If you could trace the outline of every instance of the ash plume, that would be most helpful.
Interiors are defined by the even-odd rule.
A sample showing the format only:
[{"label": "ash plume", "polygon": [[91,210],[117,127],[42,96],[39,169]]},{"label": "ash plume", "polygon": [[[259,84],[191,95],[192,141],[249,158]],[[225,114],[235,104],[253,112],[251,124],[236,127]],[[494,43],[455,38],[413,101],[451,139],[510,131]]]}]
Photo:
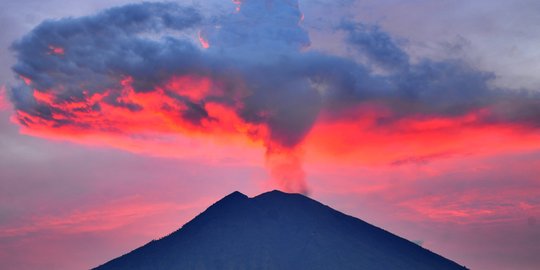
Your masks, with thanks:
[{"label": "ash plume", "polygon": [[308,31],[301,26],[302,14],[297,0],[236,0],[237,8],[229,14],[207,19],[195,8],[171,3],[144,3],[112,8],[91,16],[45,21],[11,46],[18,60],[13,69],[21,82],[9,89],[10,98],[15,107],[18,121],[23,127],[49,133],[61,132],[119,133],[129,136],[144,132],[202,134],[237,133],[259,142],[267,148],[267,163],[272,175],[283,188],[289,191],[307,192],[301,157],[301,144],[319,119],[354,119],[353,111],[367,104],[377,104],[387,109],[378,116],[375,125],[389,125],[403,118],[452,117],[478,113],[476,124],[504,123],[535,128],[540,124],[540,98],[535,92],[500,89],[489,86],[495,75],[472,67],[461,61],[422,59],[414,63],[389,34],[376,26],[353,22],[344,22],[334,28],[346,34],[345,45],[366,59],[367,64],[352,58],[311,50]]}]

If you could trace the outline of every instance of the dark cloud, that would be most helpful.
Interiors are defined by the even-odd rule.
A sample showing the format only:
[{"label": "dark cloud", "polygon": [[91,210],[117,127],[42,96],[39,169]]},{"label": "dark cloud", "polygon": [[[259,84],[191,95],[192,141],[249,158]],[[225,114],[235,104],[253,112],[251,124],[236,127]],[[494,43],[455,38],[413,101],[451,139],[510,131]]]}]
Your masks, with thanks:
[{"label": "dark cloud", "polygon": [[[376,95],[371,96],[371,100],[380,100],[393,110],[393,118],[399,119],[406,117],[429,117],[436,116],[449,117],[463,115],[484,110],[482,117],[478,121],[484,123],[503,122],[513,124],[521,124],[537,126],[540,121],[538,104],[540,97],[536,92],[527,90],[515,91],[497,88],[492,86],[492,82],[496,78],[495,74],[477,69],[462,61],[450,58],[446,60],[435,60],[423,58],[413,62],[408,55],[389,34],[383,31],[377,26],[351,22],[343,22],[338,29],[345,32],[349,46],[368,60],[373,67],[370,71],[371,77],[378,68],[386,71],[380,76],[386,83],[384,89],[378,90]],[[364,84],[359,87],[370,87]],[[365,91],[357,90],[357,94]]]},{"label": "dark cloud", "polygon": [[[200,57],[199,52],[191,42],[170,37],[154,38],[166,31],[178,31],[187,29],[200,23],[202,18],[195,9],[182,7],[175,4],[153,3],[136,4],[107,10],[94,16],[45,21],[12,46],[17,55],[18,63],[12,68],[19,76],[30,79],[32,83],[28,86],[20,85],[12,93],[13,100],[17,108],[40,117],[51,117],[52,111],[62,114],[62,112],[35,101],[32,97],[32,90],[53,94],[56,103],[66,103],[83,100],[88,96],[95,93],[103,93],[110,89],[120,88],[121,78],[128,76],[134,78],[134,88],[140,91],[151,91],[159,81],[171,75],[171,71],[180,72],[188,69],[194,72]],[[119,93],[112,92],[105,100],[107,103],[134,111],[140,109],[138,105],[118,101],[115,97]],[[62,53],[56,53],[53,48],[61,48]]]},{"label": "dark cloud", "polygon": [[396,69],[406,69],[409,65],[409,56],[399,47],[391,36],[385,32],[381,30],[379,26],[375,25],[369,25],[347,21],[346,21],[341,24],[340,28],[347,32],[347,41],[357,50],[368,58],[368,60],[375,62],[385,68],[393,70]]}]

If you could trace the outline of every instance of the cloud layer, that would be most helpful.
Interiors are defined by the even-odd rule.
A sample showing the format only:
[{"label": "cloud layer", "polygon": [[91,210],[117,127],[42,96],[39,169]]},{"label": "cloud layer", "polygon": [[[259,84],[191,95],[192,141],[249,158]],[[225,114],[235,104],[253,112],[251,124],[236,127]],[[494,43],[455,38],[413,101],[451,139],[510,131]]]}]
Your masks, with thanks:
[{"label": "cloud layer", "polygon": [[[346,131],[351,138],[370,138],[365,134],[375,130],[424,131],[433,127],[418,125],[433,119],[451,122],[454,129],[500,125],[529,130],[540,125],[539,95],[530,91],[517,92],[490,87],[494,74],[476,69],[461,61],[421,59],[413,62],[407,53],[392,37],[377,26],[345,20],[334,28],[343,34],[351,55],[347,57],[311,50],[308,31],[302,27],[303,16],[296,0],[276,0],[270,1],[244,0],[235,2],[238,8],[231,13],[207,19],[195,8],[169,3],[142,3],[110,9],[92,16],[45,21],[12,45],[18,60],[13,69],[21,80],[9,92],[17,113],[17,120],[23,127],[35,134],[69,134],[74,137],[88,133],[111,134],[129,137],[143,136],[147,138],[170,134],[204,137],[241,136],[265,146],[267,150],[267,165],[284,189],[303,192],[307,190],[301,165],[302,147],[308,137],[339,138]],[[332,124],[346,122],[357,129],[328,129]],[[419,151],[422,156],[442,155],[437,153]],[[319,134],[312,134],[318,130],[326,130]]]}]

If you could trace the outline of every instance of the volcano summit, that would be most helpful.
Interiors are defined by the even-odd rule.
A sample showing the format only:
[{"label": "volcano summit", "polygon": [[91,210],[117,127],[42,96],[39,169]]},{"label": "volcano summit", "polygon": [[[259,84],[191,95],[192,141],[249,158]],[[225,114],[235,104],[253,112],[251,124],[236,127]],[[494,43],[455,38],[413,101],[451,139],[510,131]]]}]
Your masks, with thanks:
[{"label": "volcano summit", "polygon": [[346,215],[300,194],[290,194],[277,191],[273,191],[251,198],[239,192],[234,192],[219,201],[175,232],[159,240],[153,241],[129,253],[96,268],[96,270],[131,269],[157,269],[161,270],[178,269],[349,269],[382,270],[394,269],[411,270],[462,270],[466,268],[404,239],[351,216]]}]

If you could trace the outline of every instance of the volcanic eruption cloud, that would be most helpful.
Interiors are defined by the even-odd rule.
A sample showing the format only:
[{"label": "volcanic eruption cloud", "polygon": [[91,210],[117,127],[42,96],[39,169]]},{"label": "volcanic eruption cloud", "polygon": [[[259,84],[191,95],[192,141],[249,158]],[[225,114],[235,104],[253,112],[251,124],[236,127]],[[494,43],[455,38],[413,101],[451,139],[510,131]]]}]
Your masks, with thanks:
[{"label": "volcanic eruption cloud", "polygon": [[[242,138],[248,143],[266,147],[266,164],[273,178],[286,191],[306,192],[305,174],[302,168],[303,158],[349,160],[361,164],[403,164],[458,153],[506,151],[539,144],[536,128],[540,125],[540,96],[533,91],[515,91],[492,86],[494,74],[479,70],[460,60],[413,59],[390,35],[377,26],[345,20],[331,29],[345,38],[342,43],[349,55],[312,50],[308,31],[302,27],[303,15],[296,0],[235,0],[237,7],[228,14],[205,18],[197,8],[170,3],[142,3],[108,9],[92,16],[45,21],[11,46],[18,60],[13,69],[20,81],[6,89],[17,113],[13,118],[21,127],[21,132],[35,136],[80,141],[96,140],[117,147],[134,150],[140,144],[154,145],[178,136],[211,140]],[[194,150],[183,148],[174,151],[185,152]]]}]

